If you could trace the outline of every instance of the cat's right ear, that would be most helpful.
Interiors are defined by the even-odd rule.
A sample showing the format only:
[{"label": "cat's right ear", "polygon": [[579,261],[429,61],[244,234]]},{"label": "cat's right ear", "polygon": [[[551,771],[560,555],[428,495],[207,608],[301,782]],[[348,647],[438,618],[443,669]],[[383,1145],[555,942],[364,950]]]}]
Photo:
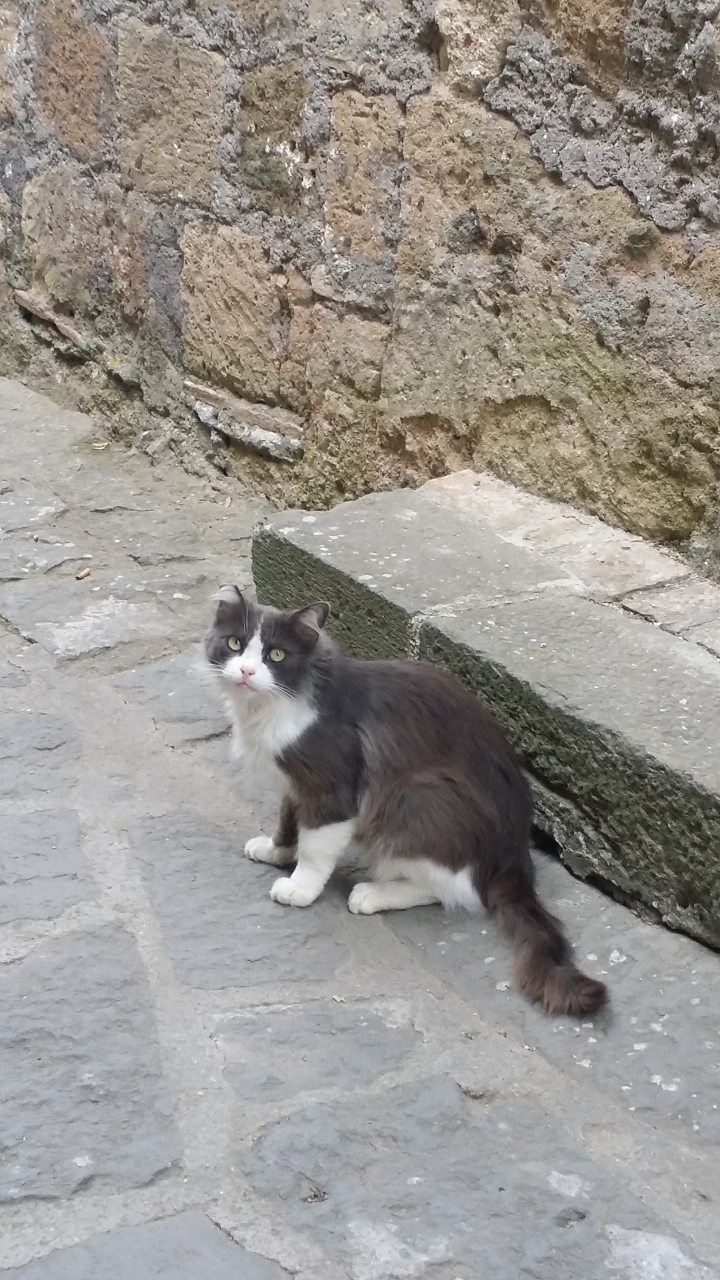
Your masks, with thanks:
[{"label": "cat's right ear", "polygon": [[237,607],[239,605],[246,606],[246,602],[242,593],[238,587],[234,585],[223,585],[215,595],[211,598],[218,603],[218,611],[219,613],[223,605],[229,605]]}]

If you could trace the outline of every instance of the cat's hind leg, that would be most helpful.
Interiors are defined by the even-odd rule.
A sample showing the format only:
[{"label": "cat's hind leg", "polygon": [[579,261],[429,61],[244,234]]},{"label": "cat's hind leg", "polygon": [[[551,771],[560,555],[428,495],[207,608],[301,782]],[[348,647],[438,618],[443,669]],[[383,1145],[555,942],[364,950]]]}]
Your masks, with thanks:
[{"label": "cat's hind leg", "polygon": [[430,886],[426,887],[409,879],[359,883],[353,889],[348,900],[348,909],[355,914],[372,914],[383,911],[403,909],[437,903],[441,900]]}]

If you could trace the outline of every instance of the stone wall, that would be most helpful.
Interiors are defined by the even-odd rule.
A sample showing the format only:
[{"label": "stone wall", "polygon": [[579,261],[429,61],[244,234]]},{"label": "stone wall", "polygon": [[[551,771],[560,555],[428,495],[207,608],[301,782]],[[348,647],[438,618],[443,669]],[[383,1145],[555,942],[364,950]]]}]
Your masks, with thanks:
[{"label": "stone wall", "polygon": [[250,476],[278,500],[323,505],[378,487],[413,484],[458,467],[486,468],[522,486],[574,503],[628,529],[689,549],[708,569],[716,566],[720,405],[720,101],[713,0],[436,0],[261,0],[0,0],[0,371],[53,380],[56,394],[109,415],[119,431],[150,449],[172,447],[188,465]]}]

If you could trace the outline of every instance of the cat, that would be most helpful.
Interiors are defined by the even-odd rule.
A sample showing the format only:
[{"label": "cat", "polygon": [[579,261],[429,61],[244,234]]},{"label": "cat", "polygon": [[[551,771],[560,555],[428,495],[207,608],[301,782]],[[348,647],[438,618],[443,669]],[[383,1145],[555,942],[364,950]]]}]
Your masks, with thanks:
[{"label": "cat", "polygon": [[529,786],[514,751],[499,725],[480,701],[452,677],[430,664],[411,661],[359,661],[346,656],[324,630],[330,606],[317,602],[288,612],[254,604],[235,586],[220,591],[214,623],[205,641],[205,658],[224,691],[232,722],[234,753],[281,775],[285,788],[276,836],[249,839],[244,851],[251,859],[295,870],[274,882],[269,894],[278,903],[305,908],[315,901],[351,844],[360,849],[371,878],[354,886],[347,902],[351,913],[366,914],[435,903],[477,911],[482,905],[497,916],[516,945],[515,976],[521,990],[549,1014],[587,1015],[599,1009],[608,999],[605,985],[577,970],[560,924],[543,906],[536,895],[530,850],[532,807]]}]

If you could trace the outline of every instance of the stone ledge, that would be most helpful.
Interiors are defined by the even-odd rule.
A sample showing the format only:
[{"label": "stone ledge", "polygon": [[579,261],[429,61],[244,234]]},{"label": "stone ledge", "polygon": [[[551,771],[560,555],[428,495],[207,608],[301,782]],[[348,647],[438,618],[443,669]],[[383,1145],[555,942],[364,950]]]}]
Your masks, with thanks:
[{"label": "stone ledge", "polygon": [[[626,900],[653,911],[667,924],[720,947],[720,662],[693,638],[700,600],[706,617],[716,608],[705,583],[695,578],[681,560],[571,509],[536,499],[490,477],[465,473],[412,490],[375,494],[324,513],[280,512],[256,528],[252,564],[259,598],[285,607],[318,597],[332,601],[332,633],[351,652],[364,657],[422,656],[446,666],[487,701],[514,741],[535,786],[537,825],[554,838],[566,863],[581,877],[597,876]],[[643,617],[636,604],[644,592],[658,594],[673,591],[672,631]],[[691,621],[684,632],[678,613],[678,583]]]}]

